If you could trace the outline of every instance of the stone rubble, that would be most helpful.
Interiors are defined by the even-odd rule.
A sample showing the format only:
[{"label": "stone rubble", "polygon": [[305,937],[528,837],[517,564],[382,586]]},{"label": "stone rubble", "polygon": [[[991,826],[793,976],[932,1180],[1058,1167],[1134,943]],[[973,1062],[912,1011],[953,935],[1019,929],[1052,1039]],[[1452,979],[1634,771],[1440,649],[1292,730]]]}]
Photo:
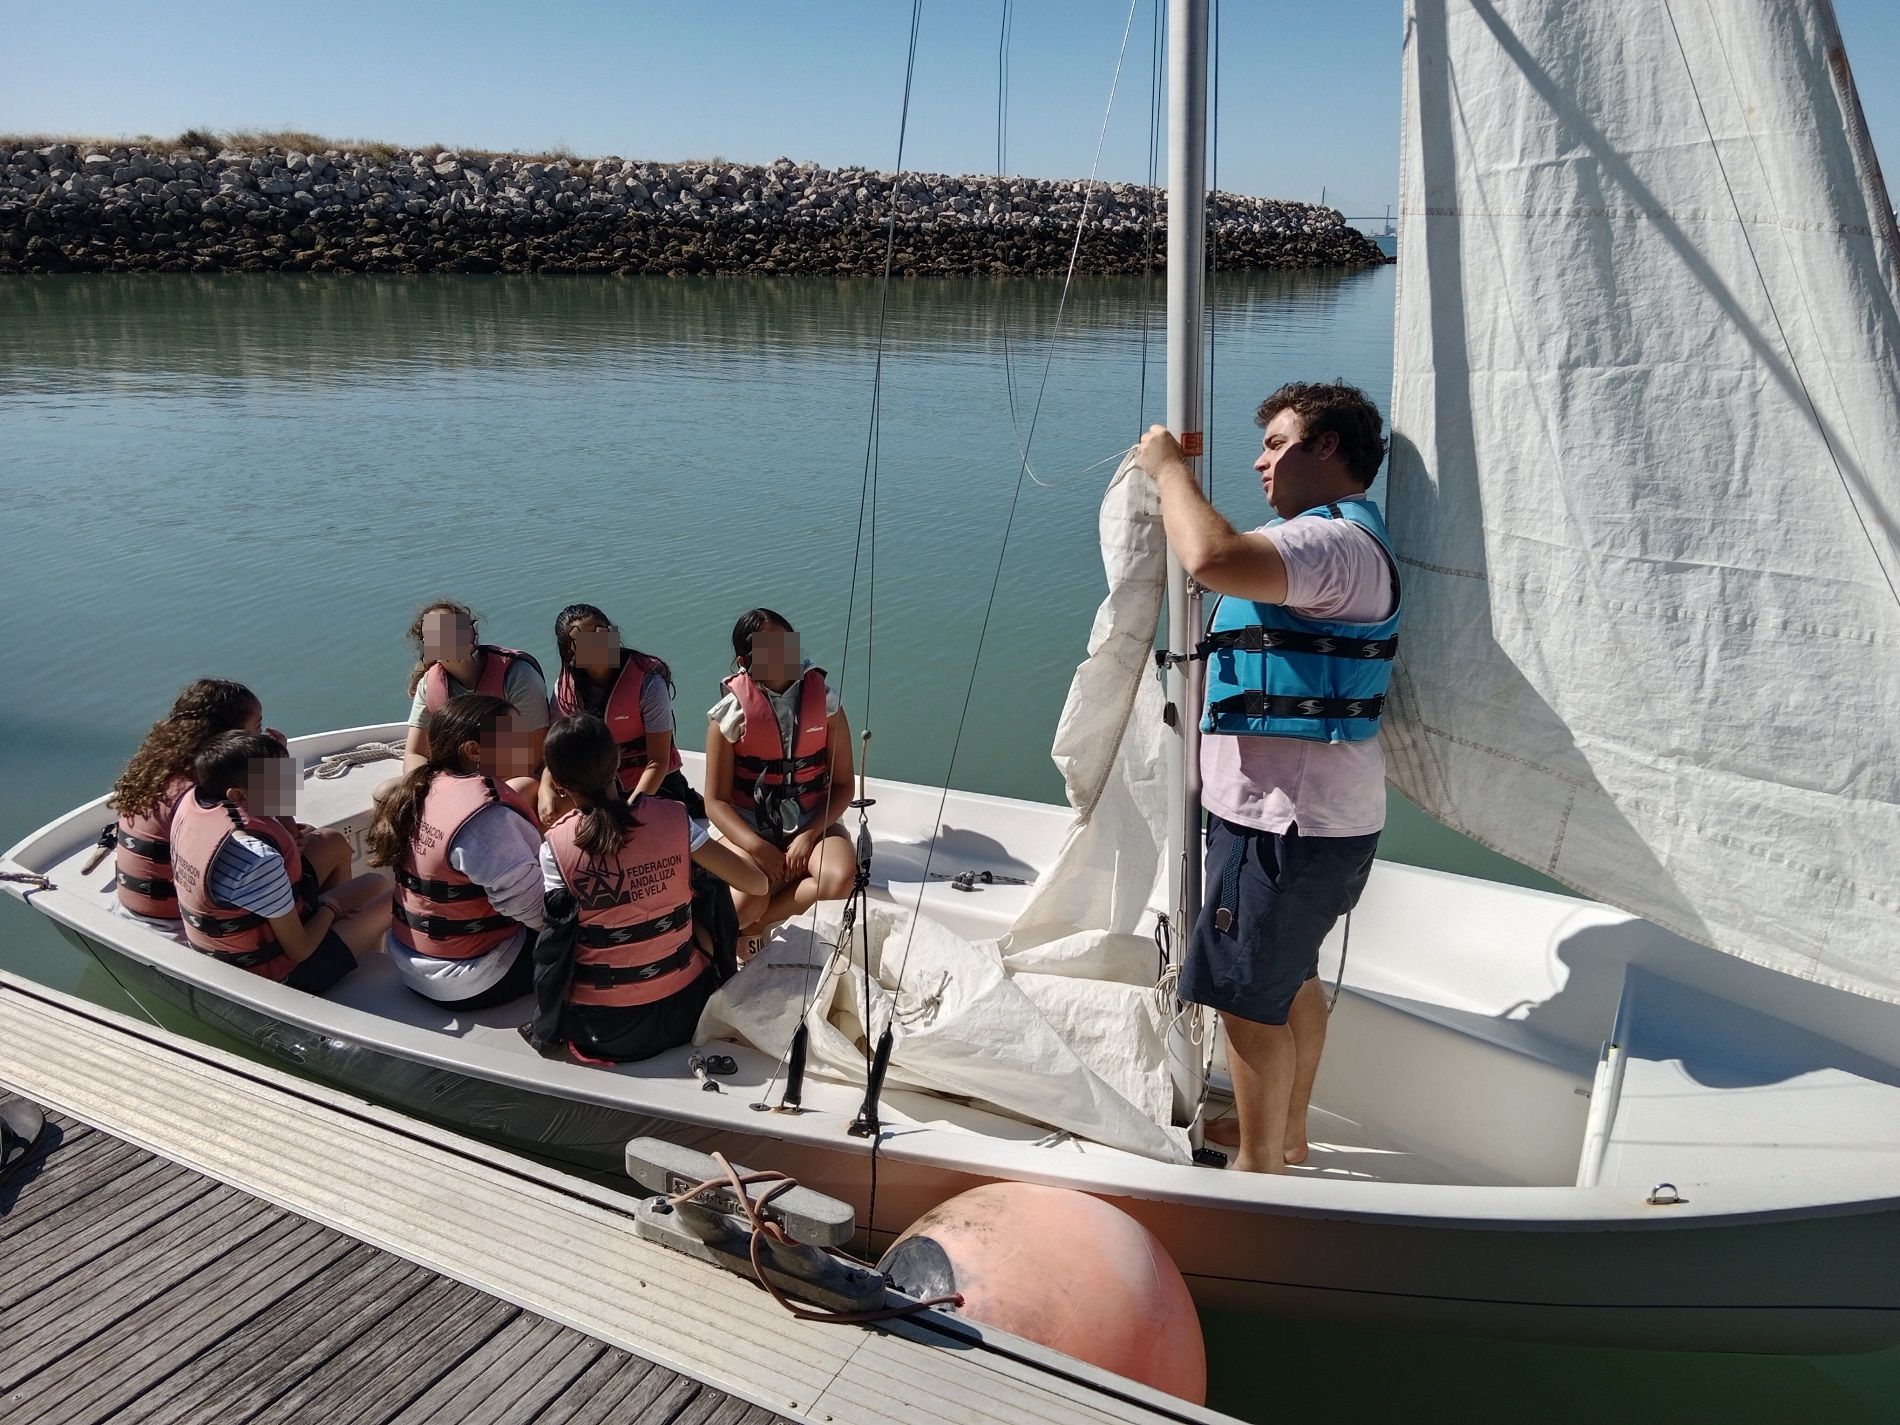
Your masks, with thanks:
[{"label": "stone rubble", "polygon": [[[1137,273],[1164,261],[1166,196],[1143,186],[1060,180],[882,173],[860,168],[827,169],[782,158],[768,165],[557,159],[420,150],[383,159],[348,150],[190,150],[58,143],[32,149],[0,147],[0,274],[90,271],[532,272],[698,274],[857,274],[881,272],[894,204],[893,271],[903,275],[1047,275],[1066,271],[1085,201],[1088,209],[1076,270],[1088,273]],[[1221,193],[1213,207],[1213,235],[1221,268],[1360,266],[1388,260],[1331,208]]]}]

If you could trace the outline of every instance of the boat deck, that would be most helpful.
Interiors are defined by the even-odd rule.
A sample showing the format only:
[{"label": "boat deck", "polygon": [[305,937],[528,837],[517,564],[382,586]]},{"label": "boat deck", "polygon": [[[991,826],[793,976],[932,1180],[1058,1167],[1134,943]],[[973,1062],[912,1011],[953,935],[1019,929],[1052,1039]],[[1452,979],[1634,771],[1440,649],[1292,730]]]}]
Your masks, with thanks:
[{"label": "boat deck", "polygon": [[58,1421],[650,1421],[734,1425],[783,1419],[853,1425],[895,1418],[932,1422],[1221,1422],[1224,1418],[1021,1340],[937,1313],[875,1329],[796,1321],[755,1285],[639,1239],[624,1194],[10,977],[0,975],[0,1084],[59,1111],[59,1134],[40,1161],[0,1187],[0,1416],[11,1425]]}]

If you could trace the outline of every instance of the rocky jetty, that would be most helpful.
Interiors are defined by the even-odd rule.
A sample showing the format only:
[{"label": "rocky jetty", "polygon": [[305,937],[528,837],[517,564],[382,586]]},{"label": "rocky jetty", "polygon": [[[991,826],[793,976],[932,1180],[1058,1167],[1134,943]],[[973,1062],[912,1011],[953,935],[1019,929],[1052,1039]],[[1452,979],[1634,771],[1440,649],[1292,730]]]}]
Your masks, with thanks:
[{"label": "rocky jetty", "polygon": [[[1030,275],[1066,271],[1083,205],[1088,205],[1077,270],[1092,273],[1135,273],[1163,260],[1166,197],[1142,186],[1061,181],[882,173],[858,168],[826,169],[785,159],[763,166],[436,152],[382,153],[51,144],[11,149],[0,139],[0,273],[168,271],[564,272],[634,274],[855,274],[881,271],[894,206],[893,270],[906,275]],[[1221,193],[1214,209],[1214,240],[1224,269],[1364,265],[1386,260],[1371,240],[1344,224],[1336,209]]]}]

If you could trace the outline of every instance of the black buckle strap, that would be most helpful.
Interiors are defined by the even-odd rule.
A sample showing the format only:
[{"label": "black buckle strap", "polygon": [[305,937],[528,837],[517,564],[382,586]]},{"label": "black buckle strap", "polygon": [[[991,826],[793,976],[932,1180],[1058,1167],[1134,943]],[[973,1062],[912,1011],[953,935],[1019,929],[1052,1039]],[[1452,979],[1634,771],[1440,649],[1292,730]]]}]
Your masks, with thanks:
[{"label": "black buckle strap", "polygon": [[647,750],[647,739],[644,734],[620,744],[619,749],[619,764],[622,768],[645,763],[650,760]]},{"label": "black buckle strap", "polygon": [[763,759],[742,754],[735,754],[734,764],[737,769],[758,774],[776,773],[781,776],[794,776],[798,773],[828,766],[829,754],[828,750],[796,758]]},{"label": "black buckle strap", "polygon": [[1276,652],[1306,653],[1359,661],[1389,661],[1395,656],[1398,643],[1397,636],[1385,639],[1358,639],[1252,625],[1209,634],[1196,648],[1195,656],[1204,659],[1212,652],[1230,649],[1253,653]]},{"label": "black buckle strap", "polygon": [[425,880],[406,871],[398,870],[395,877],[401,888],[438,902],[454,902],[485,899],[487,893],[482,886],[473,882],[451,883],[439,880]]},{"label": "black buckle strap", "polygon": [[267,923],[265,918],[249,912],[241,912],[229,917],[220,917],[203,914],[181,907],[181,918],[191,927],[212,938],[218,939],[252,930]]},{"label": "black buckle strap", "polygon": [[1210,705],[1210,713],[1216,717],[1231,715],[1292,719],[1376,719],[1381,716],[1385,699],[1384,695],[1364,699],[1310,698],[1277,695],[1269,696],[1259,690],[1250,690]]},{"label": "black buckle strap", "polygon": [[617,927],[583,923],[578,927],[577,938],[579,944],[591,948],[609,948],[651,939],[691,924],[691,905],[689,901],[660,916],[643,922]]},{"label": "black buckle strap", "polygon": [[393,919],[432,939],[448,939],[485,934],[504,929],[519,929],[520,923],[506,916],[498,914],[467,919],[460,919],[430,914],[411,914],[399,903],[392,907]]},{"label": "black buckle strap", "polygon": [[651,964],[634,967],[624,967],[577,961],[573,968],[573,980],[593,988],[605,990],[656,979],[684,968],[691,962],[696,946],[690,939],[672,954]]},{"label": "black buckle strap", "polygon": [[176,887],[172,880],[140,877],[119,871],[116,878],[119,887],[152,899],[165,900],[176,899]]},{"label": "black buckle strap", "polygon": [[121,826],[115,829],[115,840],[117,846],[151,861],[169,864],[171,859],[171,847],[169,841],[154,841],[130,832]]}]

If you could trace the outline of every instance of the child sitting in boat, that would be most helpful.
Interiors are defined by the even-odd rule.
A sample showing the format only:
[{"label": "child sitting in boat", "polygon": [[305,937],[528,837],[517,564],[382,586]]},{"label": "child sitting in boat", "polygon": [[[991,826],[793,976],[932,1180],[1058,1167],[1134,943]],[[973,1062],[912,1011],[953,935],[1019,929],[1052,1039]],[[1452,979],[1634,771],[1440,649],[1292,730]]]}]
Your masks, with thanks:
[{"label": "child sitting in boat", "polygon": [[426,760],[408,772],[380,803],[367,839],[373,865],[393,867],[398,885],[386,947],[399,976],[412,991],[451,1008],[470,1010],[508,1002],[530,992],[533,980],[532,941],[543,922],[540,862],[541,833],[533,802],[537,782],[528,776],[506,777],[508,768],[520,766],[531,738],[539,742],[542,730],[527,728],[508,700],[483,693],[460,693],[426,715]]},{"label": "child sitting in boat", "polygon": [[[661,795],[683,803],[703,817],[703,803],[686,781],[676,744],[671,675],[666,663],[651,655],[623,647],[618,628],[597,606],[577,602],[558,613],[554,631],[560,662],[553,700],[554,716],[567,718],[587,713],[603,721],[618,747],[618,784],[627,795]],[[551,825],[568,807],[560,801],[552,781],[544,771],[538,803],[544,825]]]},{"label": "child sitting in boat", "polygon": [[418,651],[418,660],[410,676],[409,689],[412,699],[404,761],[405,773],[414,771],[428,761],[427,714],[442,708],[453,696],[471,692],[503,697],[513,708],[527,756],[527,776],[538,770],[550,706],[539,661],[524,651],[479,642],[477,617],[469,607],[454,600],[438,599],[421,609],[406,634]]},{"label": "child sitting in boat", "polygon": [[724,838],[766,873],[770,894],[737,894],[734,903],[751,952],[774,925],[822,900],[845,899],[855,881],[855,852],[838,821],[854,796],[854,773],[848,721],[822,670],[800,658],[798,636],[784,616],[762,607],[743,614],[732,631],[736,672],[724,682],[725,696],[709,710],[704,795],[709,816]]},{"label": "child sitting in boat", "polygon": [[232,965],[319,994],[345,976],[381,940],[390,917],[389,882],[374,874],[343,881],[347,868],[323,874],[303,854],[293,828],[298,767],[280,740],[255,731],[227,731],[212,738],[193,761],[193,788],[179,799],[171,829],[171,867],[186,933],[191,945]]},{"label": "child sitting in boat", "polygon": [[[263,728],[261,701],[243,684],[229,679],[201,678],[181,689],[168,714],[153,725],[117,781],[108,804],[119,816],[112,834],[116,871],[115,911],[123,917],[149,926],[183,942],[186,938],[171,870],[171,824],[179,801],[192,786],[193,761],[212,739],[228,731],[264,732],[283,744],[283,734]],[[292,828],[305,866],[324,884],[334,884],[351,865],[352,850],[342,833],[295,824]]]},{"label": "child sitting in boat", "polygon": [[584,714],[556,721],[546,741],[546,774],[572,809],[550,826],[540,856],[548,929],[536,946],[537,1017],[524,1032],[543,1051],[565,1047],[582,1060],[639,1061],[690,1041],[705,1001],[733,966],[737,926],[726,885],[763,898],[770,888],[762,869],[737,851],[710,839],[708,827],[677,800],[640,794],[625,799],[619,776],[622,746],[601,719]]}]

